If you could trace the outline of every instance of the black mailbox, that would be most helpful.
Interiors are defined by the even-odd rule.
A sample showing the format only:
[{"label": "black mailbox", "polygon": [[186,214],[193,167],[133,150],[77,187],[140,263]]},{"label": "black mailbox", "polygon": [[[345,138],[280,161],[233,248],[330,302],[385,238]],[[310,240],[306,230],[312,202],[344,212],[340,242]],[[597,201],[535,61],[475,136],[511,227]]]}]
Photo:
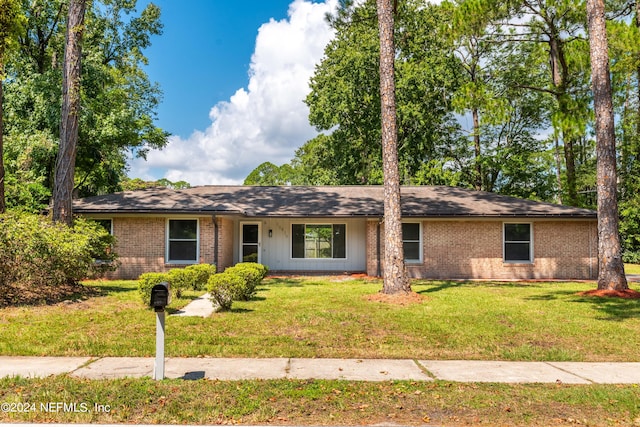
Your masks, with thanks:
[{"label": "black mailbox", "polygon": [[166,306],[171,302],[171,296],[168,282],[161,282],[154,286],[151,291],[150,306],[154,307],[158,311],[163,311]]}]

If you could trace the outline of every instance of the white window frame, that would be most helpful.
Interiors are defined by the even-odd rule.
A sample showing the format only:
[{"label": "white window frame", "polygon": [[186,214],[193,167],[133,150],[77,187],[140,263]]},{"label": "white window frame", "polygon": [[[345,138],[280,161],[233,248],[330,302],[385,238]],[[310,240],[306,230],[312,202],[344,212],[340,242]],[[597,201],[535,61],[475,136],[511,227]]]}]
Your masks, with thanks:
[{"label": "white window frame", "polygon": [[405,253],[405,260],[404,258],[405,263],[412,264],[417,264],[423,262],[423,226],[422,221],[403,221],[402,224],[418,224],[419,228],[419,240],[405,240],[404,236],[402,236],[403,246],[405,242],[409,242],[413,243],[418,242],[419,246],[419,259],[407,259]]},{"label": "white window frame", "polygon": [[[326,223],[314,222],[310,223],[306,222],[292,222],[290,226],[291,233],[291,237],[289,238],[290,252],[290,259],[294,261],[316,261],[321,262],[342,261],[346,261],[348,258],[348,224],[339,222],[330,222]],[[293,240],[293,225],[304,225],[306,233],[306,226],[326,226],[328,225],[332,227],[332,237],[333,235],[333,227],[336,225],[343,225],[345,230],[344,243],[345,258],[334,258],[333,256],[330,258],[320,258],[294,257]],[[332,241],[332,256],[333,254],[333,239]]]},{"label": "white window frame", "polygon": [[[534,228],[532,222],[520,221],[510,221],[508,222],[503,222],[502,227],[502,242],[503,262],[509,264],[532,264],[534,261],[533,255],[534,253]],[[529,243],[529,260],[506,260],[506,243],[525,243],[525,241],[506,241],[506,224],[516,224],[529,225],[530,234],[528,243]]]},{"label": "white window frame", "polygon": [[[171,264],[184,265],[197,264],[199,263],[200,255],[200,226],[198,218],[167,218],[166,222],[165,245],[165,264]],[[170,239],[170,221],[196,221],[196,254],[194,260],[170,260],[170,241],[194,241],[191,239]]]}]

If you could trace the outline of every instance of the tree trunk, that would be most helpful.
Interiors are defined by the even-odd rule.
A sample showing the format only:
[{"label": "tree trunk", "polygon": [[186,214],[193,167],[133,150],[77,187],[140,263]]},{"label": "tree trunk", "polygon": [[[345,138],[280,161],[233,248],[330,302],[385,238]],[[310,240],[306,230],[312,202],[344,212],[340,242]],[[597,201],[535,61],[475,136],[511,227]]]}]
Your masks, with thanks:
[{"label": "tree trunk", "polygon": [[380,79],[382,142],[382,148],[384,183],[384,234],[385,239],[383,283],[382,293],[389,294],[407,293],[412,290],[405,269],[402,233],[400,184],[397,149],[397,137],[395,95],[394,64],[395,51],[394,42],[394,10],[392,0],[377,0],[377,10],[379,23],[380,45]]},{"label": "tree trunk", "polygon": [[569,138],[566,132],[563,132],[563,137],[565,160],[566,184],[566,198],[569,205],[574,206],[578,206],[577,186],[576,177],[575,164],[574,143],[570,136]]},{"label": "tree trunk", "polygon": [[[548,22],[550,30],[549,33],[549,50],[552,81],[556,92],[555,96],[558,102],[558,107],[564,121],[571,114],[566,100],[567,94],[567,85],[568,67],[565,55],[563,43],[559,33],[551,22]],[[569,205],[578,206],[577,188],[575,168],[575,163],[574,146],[572,132],[567,129],[565,124],[561,124],[565,163],[566,183],[566,201]]]},{"label": "tree trunk", "polygon": [[598,289],[609,290],[627,290],[628,286],[624,271],[624,266],[622,260],[618,224],[617,181],[615,135],[611,82],[609,72],[608,49],[605,21],[604,0],[587,0],[587,11],[592,78],[592,87],[594,98],[597,164],[598,245],[598,260],[599,264]]},{"label": "tree trunk", "polygon": [[[3,87],[2,78],[0,77],[0,215],[6,211],[5,192],[5,172],[3,156],[4,133],[3,112]],[[0,76],[3,76],[5,74],[2,72]]]},{"label": "tree trunk", "polygon": [[84,19],[86,4],[86,0],[70,0],[68,13],[63,71],[63,98],[61,115],[59,151],[56,162],[53,198],[53,220],[71,225],[73,219],[72,212],[72,202],[74,185],[75,163],[77,148],[80,105],[81,59],[81,48],[84,25]]},{"label": "tree trunk", "polygon": [[[636,131],[637,135],[640,136],[640,64],[636,70],[636,75],[638,84],[637,91],[637,102]],[[640,29],[640,1],[636,1],[635,14],[636,12],[635,22],[636,28]],[[637,140],[634,140],[634,151],[638,144]]]},{"label": "tree trunk", "polygon": [[562,205],[562,195],[563,187],[561,175],[561,170],[562,166],[558,137],[554,135],[554,154],[556,166],[556,179],[558,187],[557,203]]},{"label": "tree trunk", "polygon": [[479,191],[483,189],[483,185],[482,166],[480,161],[481,153],[480,135],[479,114],[478,109],[474,107],[472,111],[474,148],[475,160],[475,190]]}]

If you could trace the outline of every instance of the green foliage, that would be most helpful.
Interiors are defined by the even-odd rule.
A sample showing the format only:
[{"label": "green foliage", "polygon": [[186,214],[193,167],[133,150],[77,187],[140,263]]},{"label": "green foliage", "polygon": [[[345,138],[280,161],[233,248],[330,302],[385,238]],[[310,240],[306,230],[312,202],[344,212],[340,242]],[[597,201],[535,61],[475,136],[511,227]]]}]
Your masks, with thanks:
[{"label": "green foliage", "polygon": [[[170,275],[167,273],[160,273],[151,272],[147,273],[144,273],[138,277],[138,287],[139,293],[143,303],[148,306],[151,298],[151,291],[154,286],[160,283],[165,282],[170,282]],[[170,290],[172,291],[170,285]]]},{"label": "green foliage", "polygon": [[631,263],[640,263],[640,196],[637,192],[634,196],[624,201],[620,205],[620,212],[621,216],[620,227],[620,231],[622,239],[623,255],[624,262]]},{"label": "green foliage", "polygon": [[[147,61],[142,52],[150,46],[152,37],[162,32],[159,8],[150,3],[140,13],[136,13],[136,1],[124,0],[90,1],[86,14],[82,64],[81,109],[75,183],[79,195],[83,196],[120,190],[119,182],[125,175],[127,159],[131,152],[143,157],[150,148],[162,148],[167,142],[167,134],[154,125],[155,111],[160,102],[161,93],[156,84],[150,82],[143,68]],[[6,63],[7,71],[11,76],[4,85],[5,128],[8,141],[5,161],[11,165],[7,171],[7,182],[14,187],[6,193],[20,194],[19,200],[8,200],[13,207],[18,206],[21,200],[27,200],[29,204],[40,203],[40,199],[50,192],[52,185],[51,179],[56,155],[60,118],[61,78],[65,28],[60,17],[64,15],[65,2],[58,0],[22,2],[22,12],[26,17],[19,47]],[[39,155],[26,161],[19,156],[30,151],[40,151]],[[38,143],[45,139],[52,149],[42,152]]]},{"label": "green foliage", "polygon": [[212,264],[194,264],[186,267],[185,270],[186,270],[193,274],[194,278],[192,284],[192,290],[204,290],[207,284],[208,280],[210,276],[216,273],[216,266]]},{"label": "green foliage", "polygon": [[178,268],[180,267],[171,269],[168,273],[170,286],[170,290],[174,298],[181,298],[183,290],[193,289],[195,284],[195,279],[196,277],[195,272],[188,271],[184,268]]},{"label": "green foliage", "polygon": [[245,262],[243,263],[239,263],[232,267],[226,269],[225,272],[239,276],[244,280],[244,285],[238,289],[238,293],[235,299],[242,301],[249,301],[254,297],[257,291],[257,287],[264,278],[268,271],[268,267],[258,263],[250,262]]},{"label": "green foliage", "polygon": [[180,298],[183,291],[190,290],[200,290],[204,289],[210,276],[216,272],[215,266],[210,264],[196,264],[181,268],[174,268],[168,272],[172,295],[176,298]]},{"label": "green foliage", "polygon": [[49,170],[53,169],[57,147],[54,137],[50,133],[42,131],[36,131],[32,133],[7,136],[4,141],[4,155],[6,174],[6,189],[7,205],[12,209],[35,213],[43,211],[47,206],[51,193],[51,184],[49,180]]},{"label": "green foliage", "polygon": [[48,218],[31,214],[14,212],[0,215],[0,285],[5,283],[19,284],[35,289],[40,286],[54,286],[76,283],[80,280],[114,268],[117,255],[111,251],[113,237],[97,224],[87,220],[76,220],[72,228],[53,222]]},{"label": "green foliage", "polygon": [[145,181],[139,178],[130,179],[125,177],[120,183],[122,190],[127,191],[141,190],[149,188],[157,188],[157,187],[173,189],[184,189],[192,187],[188,182],[184,181],[173,182],[169,180],[164,178],[159,180],[153,181]]},{"label": "green foliage", "polygon": [[84,236],[87,241],[89,250],[89,255],[93,261],[87,277],[99,277],[109,271],[115,271],[119,265],[118,254],[112,250],[116,242],[115,237],[99,223],[90,219],[80,218],[75,218],[73,225],[73,231]]},{"label": "green foliage", "polygon": [[24,16],[22,13],[19,0],[0,0],[0,70],[2,73],[0,76],[3,80],[5,77],[3,68],[7,52],[18,47],[17,39],[18,33],[22,30],[22,26],[24,23]]},{"label": "green foliage", "polygon": [[220,310],[226,311],[231,309],[233,301],[238,299],[238,296],[246,285],[245,279],[240,275],[225,271],[225,272],[215,274],[210,277],[208,281],[207,289],[211,296],[211,301],[219,306]]},{"label": "green foliage", "polygon": [[270,162],[264,162],[254,169],[246,178],[243,185],[258,185],[265,186],[286,185],[291,184],[294,179],[294,172],[292,168],[289,164],[285,164],[279,167]]},{"label": "green foliage", "polygon": [[209,279],[207,289],[211,296],[212,301],[219,305],[221,310],[230,310],[233,301],[247,301],[254,297],[257,291],[257,287],[264,278],[268,271],[268,267],[258,263],[250,262],[239,263],[232,267],[227,268],[224,272],[211,275]]},{"label": "green foliage", "polygon": [[[311,82],[311,92],[305,101],[310,107],[310,122],[319,130],[330,132],[309,142],[299,150],[293,162],[296,174],[307,178],[310,184],[382,184],[379,77],[379,43],[375,2],[368,1],[342,11],[332,21],[337,35],[325,49],[325,58],[317,67]],[[408,184],[423,163],[455,150],[460,130],[452,114],[450,95],[458,85],[457,61],[452,54],[451,44],[439,33],[439,22],[445,18],[438,7],[416,1],[399,2],[396,17],[396,91],[400,173]]]}]

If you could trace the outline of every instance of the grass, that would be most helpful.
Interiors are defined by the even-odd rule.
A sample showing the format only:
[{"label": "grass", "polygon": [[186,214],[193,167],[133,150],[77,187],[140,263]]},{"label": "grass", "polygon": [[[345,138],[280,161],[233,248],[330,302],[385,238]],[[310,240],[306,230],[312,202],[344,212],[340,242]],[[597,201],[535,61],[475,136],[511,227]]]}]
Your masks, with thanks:
[{"label": "grass", "polygon": [[[226,382],[203,380],[192,381],[170,380],[158,382],[147,379],[128,379],[95,381],[60,376],[43,379],[0,378],[0,403],[29,405],[24,412],[0,411],[0,422],[62,423],[193,424],[357,425],[376,424],[423,425],[476,425],[480,424],[522,426],[575,425],[603,426],[638,425],[640,421],[640,394],[637,386],[586,385],[578,386],[530,384],[524,385],[492,384],[468,384],[445,382],[389,382],[377,383],[334,381],[248,381]],[[69,408],[48,412],[41,404],[64,402]]]},{"label": "grass", "polygon": [[625,264],[625,273],[630,274],[640,274],[640,264]]},{"label": "grass", "polygon": [[[595,283],[518,283],[415,281],[412,288],[422,296],[420,303],[397,305],[372,300],[381,287],[380,281],[348,280],[337,278],[284,278],[267,280],[252,301],[234,304],[234,310],[205,318],[168,317],[166,356],[323,357],[384,357],[426,359],[459,359],[640,361],[640,303],[636,300],[580,297],[578,292],[595,288]],[[455,383],[442,381],[424,382],[268,381],[167,380],[158,382],[149,379],[87,380],[63,375],[40,379],[0,378],[0,422],[83,423],[342,425],[384,424],[457,426],[482,424],[522,426],[573,425],[608,426],[640,426],[640,390],[637,385],[494,384]],[[155,314],[140,301],[134,281],[88,282],[97,295],[73,302],[44,306],[26,306],[0,309],[0,355],[16,355],[154,356]],[[170,305],[169,312],[176,311],[198,295],[190,291]]]},{"label": "grass", "polygon": [[[166,356],[261,357],[313,357],[584,361],[640,361],[640,303],[636,300],[582,297],[578,292],[595,288],[595,283],[519,283],[415,281],[412,288],[424,298],[419,304],[397,305],[373,301],[368,297],[378,292],[382,286],[379,280],[327,278],[282,278],[266,280],[253,301],[234,303],[233,311],[215,314],[208,318],[172,317],[167,318]],[[155,315],[140,301],[134,281],[90,282],[101,294],[79,302],[33,307],[0,308],[0,355],[112,356],[153,356],[155,351]],[[170,312],[186,304],[197,295],[188,292],[185,297],[172,303]]]}]

